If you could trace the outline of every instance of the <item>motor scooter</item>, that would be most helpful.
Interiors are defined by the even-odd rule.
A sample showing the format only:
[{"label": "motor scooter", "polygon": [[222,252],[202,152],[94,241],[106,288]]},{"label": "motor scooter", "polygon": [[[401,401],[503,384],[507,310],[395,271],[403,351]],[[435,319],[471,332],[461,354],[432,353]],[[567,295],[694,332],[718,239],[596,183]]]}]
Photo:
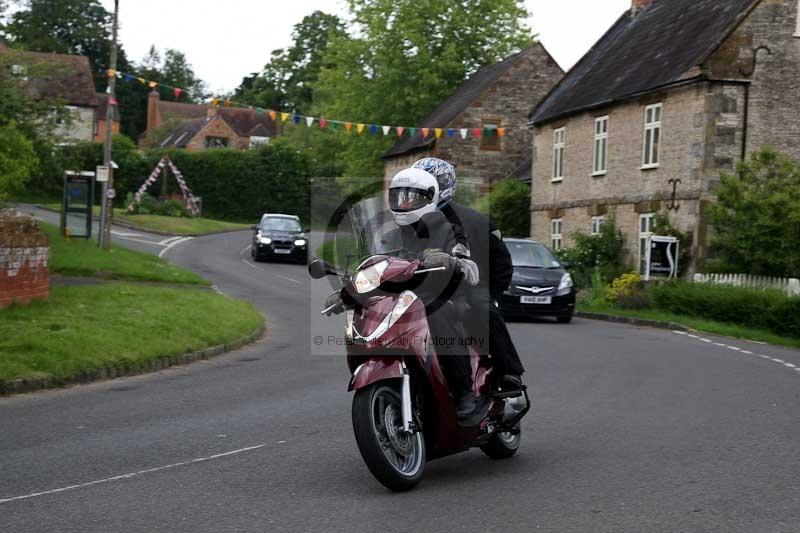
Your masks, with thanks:
[{"label": "motor scooter", "polygon": [[385,486],[394,491],[410,490],[420,482],[427,461],[479,447],[489,457],[497,459],[512,457],[520,447],[520,422],[530,409],[530,401],[526,388],[510,391],[500,390],[494,385],[492,359],[470,347],[474,391],[479,402],[485,405],[485,415],[468,427],[461,426],[456,416],[454,402],[443,374],[429,330],[425,304],[414,291],[423,277],[446,268],[422,269],[419,261],[384,254],[368,257],[349,275],[320,260],[311,263],[307,269],[314,279],[335,276],[341,279],[340,300],[324,310],[322,314],[344,313],[347,362],[352,375],[347,389],[355,392],[352,407],[353,430],[360,453],[371,473]]}]

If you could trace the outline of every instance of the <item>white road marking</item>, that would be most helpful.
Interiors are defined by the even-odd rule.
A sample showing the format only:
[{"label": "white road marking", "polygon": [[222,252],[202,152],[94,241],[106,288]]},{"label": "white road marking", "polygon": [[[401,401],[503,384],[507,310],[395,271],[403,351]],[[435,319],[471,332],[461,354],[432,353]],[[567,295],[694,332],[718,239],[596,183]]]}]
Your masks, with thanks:
[{"label": "white road marking", "polygon": [[249,245],[242,250],[240,251],[239,255],[243,255],[249,250],[252,248],[252,244],[250,245]]},{"label": "white road marking", "polygon": [[243,448],[199,458],[157,467],[119,475],[92,481],[24,495],[2,499],[0,499],[0,504],[52,494],[109,482],[127,479],[144,474],[150,473],[192,464],[217,459],[228,456],[255,450],[267,446],[267,443],[257,445]]},{"label": "white road marking", "polygon": [[710,343],[716,346],[722,347],[748,355],[758,357],[781,365],[794,370],[795,371],[800,372],[800,367],[794,364],[786,362],[784,360],[767,355],[755,353],[751,351],[743,349],[739,347],[718,342],[714,342],[708,339],[699,336],[678,331],[673,331],[674,334],[683,335],[705,342]]},{"label": "white road marking", "polygon": [[282,279],[292,282],[296,284],[301,284],[303,283],[299,281],[292,278],[291,278],[277,274],[276,275],[276,276]]},{"label": "white road marking", "polygon": [[144,235],[137,233],[120,232],[112,230],[110,234],[115,235],[123,237],[143,237]]},{"label": "white road marking", "polygon": [[163,255],[173,247],[177,245],[190,240],[194,238],[192,237],[182,237],[172,242],[159,252],[158,256],[159,258],[163,257]]},{"label": "white road marking", "polygon": [[181,236],[175,236],[163,240],[158,242],[159,245],[165,245],[169,244],[169,243],[182,238]]},{"label": "white road marking", "polygon": [[253,264],[246,259],[243,258],[242,261],[250,267],[255,270],[259,269]]},{"label": "white road marking", "polygon": [[159,242],[153,241],[151,241],[129,237],[121,236],[118,235],[119,238],[128,241],[136,242],[154,246],[163,246],[158,243]]}]

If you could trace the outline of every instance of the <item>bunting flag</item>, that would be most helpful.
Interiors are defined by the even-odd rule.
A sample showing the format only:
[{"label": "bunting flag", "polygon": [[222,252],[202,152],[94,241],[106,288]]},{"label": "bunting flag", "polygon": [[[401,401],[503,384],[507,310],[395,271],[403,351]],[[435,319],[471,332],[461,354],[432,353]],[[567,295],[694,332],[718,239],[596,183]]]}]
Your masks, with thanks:
[{"label": "bunting flag", "polygon": [[[346,133],[351,133],[354,124],[357,134],[363,134],[365,130],[372,135],[382,134],[387,137],[394,131],[399,139],[407,133],[413,138],[419,131],[426,140],[432,135],[438,140],[445,135],[449,138],[454,138],[458,135],[462,140],[475,139],[495,135],[500,138],[504,137],[509,131],[523,126],[457,128],[445,127],[423,127],[380,125],[372,123],[359,123],[305,115],[293,112],[278,111],[235,102],[228,98],[212,97],[209,102],[212,107],[217,107],[222,103],[226,108],[232,106],[254,110],[258,115],[268,114],[271,120],[276,121],[279,115],[281,122],[286,122],[291,117],[294,124],[305,122],[307,127],[312,127],[316,121],[320,129],[329,128],[337,131],[343,126]],[[97,72],[104,72],[110,78],[116,77],[127,82],[139,81],[143,85],[148,86],[154,90],[161,88],[171,90],[176,100],[180,99],[181,95],[188,94],[185,89],[147,79],[108,68]],[[118,105],[117,100],[111,99],[110,105]],[[202,95],[194,94],[194,98],[203,99]]]},{"label": "bunting flag", "polygon": [[115,106],[118,105],[118,101],[115,98],[111,97],[109,99],[109,105]]}]

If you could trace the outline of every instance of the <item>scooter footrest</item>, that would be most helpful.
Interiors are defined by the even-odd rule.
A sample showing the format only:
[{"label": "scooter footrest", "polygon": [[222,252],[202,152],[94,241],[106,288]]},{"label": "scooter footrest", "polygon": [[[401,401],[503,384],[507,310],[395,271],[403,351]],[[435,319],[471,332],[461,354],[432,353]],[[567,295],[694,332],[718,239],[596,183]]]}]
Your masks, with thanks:
[{"label": "scooter footrest", "polygon": [[523,395],[525,390],[526,390],[526,386],[521,387],[523,388],[513,390],[505,391],[497,391],[492,393],[492,397],[496,399],[504,399],[518,397]]}]

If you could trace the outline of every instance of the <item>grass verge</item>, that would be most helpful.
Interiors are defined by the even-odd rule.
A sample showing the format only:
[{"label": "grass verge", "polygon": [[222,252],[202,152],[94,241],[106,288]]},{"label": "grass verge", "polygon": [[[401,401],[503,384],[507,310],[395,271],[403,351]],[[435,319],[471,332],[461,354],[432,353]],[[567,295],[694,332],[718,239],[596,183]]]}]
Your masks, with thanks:
[{"label": "grass verge", "polygon": [[47,378],[64,379],[82,372],[112,365],[133,366],[159,357],[176,355],[231,341],[252,333],[263,323],[263,318],[250,304],[198,288],[172,288],[137,285],[120,282],[110,282],[105,284],[86,286],[54,286],[49,300],[0,310],[0,380],[24,378]]},{"label": "grass verge", "polygon": [[42,229],[48,234],[51,244],[51,272],[63,275],[101,277],[112,279],[197,284],[209,284],[204,279],[192,272],[175,266],[153,255],[130,250],[114,245],[108,252],[98,248],[95,240],[73,239],[68,241],[61,235],[58,228],[41,222]]},{"label": "grass verge", "polygon": [[723,336],[766,343],[800,349],[800,339],[789,337],[781,336],[765,330],[750,328],[733,324],[679,315],[652,309],[638,310],[624,310],[604,305],[588,305],[580,302],[577,306],[579,311],[598,313],[624,317],[639,318],[676,323],[701,332]]},{"label": "grass verge", "polygon": [[[209,233],[244,230],[250,228],[250,224],[231,222],[205,218],[175,217],[147,214],[135,215],[128,214],[125,209],[114,208],[114,222],[120,222],[139,228],[144,231],[153,231],[172,234],[189,236]],[[57,211],[61,210],[61,203],[37,203],[39,206]],[[99,206],[94,206],[93,211],[94,216],[99,216],[100,212]]]}]

